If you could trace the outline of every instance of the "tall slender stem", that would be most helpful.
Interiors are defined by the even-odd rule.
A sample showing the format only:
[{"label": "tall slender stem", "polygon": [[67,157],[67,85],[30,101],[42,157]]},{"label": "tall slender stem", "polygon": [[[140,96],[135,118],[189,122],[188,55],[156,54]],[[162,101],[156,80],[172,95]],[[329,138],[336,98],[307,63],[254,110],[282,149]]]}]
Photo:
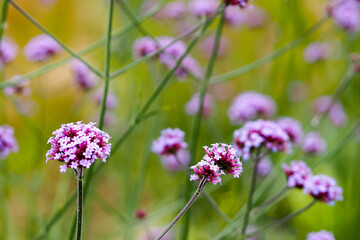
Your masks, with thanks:
[{"label": "tall slender stem", "polygon": [[0,24],[0,41],[1,43],[2,38],[6,25],[6,21],[8,9],[8,2],[7,0],[3,0],[2,9],[1,8]]},{"label": "tall slender stem", "polygon": [[197,189],[191,198],[184,207],[179,213],[172,221],[163,231],[162,233],[157,236],[155,240],[159,240],[163,238],[165,235],[180,219],[191,206],[197,198],[201,192],[202,190],[206,185],[208,181],[204,178],[200,181],[200,182]]},{"label": "tall slender stem", "polygon": [[77,200],[77,221],[76,240],[81,240],[82,233],[83,207],[83,170],[81,167],[78,169],[77,180],[78,185]]},{"label": "tall slender stem", "polygon": [[276,194],[268,200],[260,205],[256,207],[257,212],[258,211],[261,210],[266,207],[272,204],[273,203],[285,194],[289,189],[287,185],[284,187]]}]

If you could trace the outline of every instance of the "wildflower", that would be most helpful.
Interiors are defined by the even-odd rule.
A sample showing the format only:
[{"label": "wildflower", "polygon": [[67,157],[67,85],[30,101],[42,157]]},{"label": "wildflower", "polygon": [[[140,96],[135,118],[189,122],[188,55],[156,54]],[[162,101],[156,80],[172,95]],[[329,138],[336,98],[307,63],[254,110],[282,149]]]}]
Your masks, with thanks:
[{"label": "wildflower", "polygon": [[188,10],[187,6],[185,3],[181,2],[170,2],[164,7],[163,12],[168,18],[173,19],[179,19],[183,18],[186,14]]},{"label": "wildflower", "polygon": [[161,156],[161,160],[165,168],[170,171],[176,171],[184,168],[189,162],[189,154],[187,150],[187,144],[184,140],[185,133],[177,128],[174,129],[168,128],[161,131],[161,135],[158,139],[154,140],[152,144],[151,151]]},{"label": "wildflower", "polygon": [[225,4],[230,5],[235,5],[241,7],[239,8],[244,8],[248,7],[248,0],[223,0]]},{"label": "wildflower", "polygon": [[360,27],[360,8],[359,10],[360,5],[358,1],[356,0],[335,0],[332,7],[330,7],[329,12],[331,16],[332,16],[334,20],[336,25],[337,25],[342,29],[346,31],[351,34],[353,34],[359,31]]},{"label": "wildflower", "polygon": [[70,62],[70,67],[72,70],[75,76],[75,79],[80,88],[86,91],[93,88],[94,87],[98,84],[98,81],[95,75],[96,74],[93,74],[85,64],[78,60],[74,60]]},{"label": "wildflower", "polygon": [[309,132],[304,138],[302,146],[302,150],[306,153],[311,154],[319,154],[325,151],[327,146],[326,141],[321,137],[319,133],[315,132]]},{"label": "wildflower", "polygon": [[313,42],[307,46],[303,53],[304,58],[307,63],[314,63],[328,58],[331,52],[331,47],[329,44],[317,42]]},{"label": "wildflower", "polygon": [[[186,105],[186,112],[190,115],[196,115],[199,110],[200,106],[200,97],[199,93],[195,93],[188,103]],[[202,115],[205,118],[209,117],[212,115],[214,108],[214,101],[212,96],[208,94],[206,94],[204,98],[203,104]]]},{"label": "wildflower", "polygon": [[23,77],[19,75],[16,75],[10,80],[18,83],[14,86],[9,86],[4,88],[4,94],[8,96],[12,95],[23,96],[30,96],[31,94],[31,89],[28,87],[29,83],[29,79]]},{"label": "wildflower", "polygon": [[27,59],[32,62],[45,61],[47,60],[52,56],[60,52],[61,51],[61,47],[54,39],[47,35],[43,34],[34,37],[28,42],[24,49],[24,54]]},{"label": "wildflower", "polygon": [[[109,109],[115,109],[117,107],[118,103],[118,99],[116,95],[112,92],[109,92],[106,99],[106,108]],[[93,98],[96,104],[100,105],[102,104],[103,97],[103,93],[102,89],[98,89],[93,95]]]},{"label": "wildflower", "polygon": [[289,137],[291,142],[295,144],[299,143],[302,137],[303,133],[302,129],[301,124],[300,122],[292,118],[288,117],[284,117],[277,120],[277,124],[287,133]]},{"label": "wildflower", "polygon": [[189,3],[189,8],[193,15],[199,18],[203,16],[207,16],[207,17],[215,13],[219,5],[219,3],[215,0],[194,0]]},{"label": "wildflower", "polygon": [[190,167],[194,172],[195,174],[190,175],[190,181],[201,181],[204,177],[206,181],[210,181],[211,182],[215,185],[220,182],[221,184],[221,180],[220,176],[224,174],[224,172],[219,170],[221,169],[212,161],[208,161],[202,160],[195,165],[191,167]]},{"label": "wildflower", "polygon": [[336,126],[342,126],[346,123],[347,119],[346,115],[340,102],[332,102],[332,100],[330,96],[320,96],[315,102],[314,107],[316,112],[319,113],[328,113],[328,116],[333,124]]},{"label": "wildflower", "polygon": [[146,210],[144,209],[137,209],[135,212],[135,218],[139,220],[142,220],[146,218],[148,214]]},{"label": "wildflower", "polygon": [[305,162],[301,161],[291,161],[289,165],[285,164],[282,165],[282,168],[287,177],[287,186],[293,188],[297,188],[302,189],[304,186],[305,182],[308,178],[312,176],[312,172],[310,168],[307,166]]},{"label": "wildflower", "polygon": [[243,14],[243,24],[248,27],[250,28],[254,28],[262,26],[264,24],[266,16],[265,11],[259,8],[253,7],[249,8],[247,8],[242,10]]},{"label": "wildflower", "polygon": [[276,110],[275,101],[269,96],[258,93],[254,91],[248,91],[240,94],[235,98],[232,104],[228,110],[228,115],[230,119],[233,123],[241,124],[249,120],[253,120],[259,116],[267,118],[273,116]]},{"label": "wildflower", "polygon": [[133,45],[133,56],[136,58],[143,57],[148,55],[156,51],[157,51],[158,47],[156,43],[152,38],[148,37],[143,37],[136,40]]},{"label": "wildflower", "polygon": [[102,162],[106,162],[106,160],[110,155],[111,144],[109,142],[110,136],[106,133],[95,127],[95,123],[83,124],[80,120],[79,122],[66,124],[62,124],[60,128],[53,132],[54,137],[50,137],[47,143],[51,143],[51,149],[46,153],[47,160],[57,160],[63,163],[60,167],[60,172],[66,172],[67,167],[75,170],[78,168],[89,168],[98,158],[102,159]]},{"label": "wildflower", "polygon": [[0,66],[1,66],[14,60],[15,56],[16,58],[18,48],[16,44],[9,39],[4,37],[1,41],[0,44]]},{"label": "wildflower", "polygon": [[7,125],[3,125],[1,126],[0,127],[0,158],[3,159],[7,158],[10,153],[12,152],[17,153],[18,151],[18,146],[17,141],[14,135],[14,129],[11,127]]},{"label": "wildflower", "polygon": [[236,6],[228,6],[225,10],[225,19],[227,23],[231,26],[235,26],[235,27],[243,25],[245,20],[244,15],[242,10]]},{"label": "wildflower", "polygon": [[328,176],[322,175],[314,175],[316,176],[309,177],[305,182],[303,190],[306,194],[310,195],[316,199],[320,201],[324,202],[331,206],[335,205],[335,201],[342,201],[343,199],[342,193],[343,191],[341,187],[337,186],[337,184],[334,178]]},{"label": "wildflower", "polygon": [[239,151],[241,156],[246,160],[249,158],[251,153],[256,149],[263,147],[273,152],[282,151],[287,152],[291,151],[291,144],[290,139],[287,133],[278,126],[275,122],[271,121],[261,120],[262,119],[254,121],[248,122],[240,129],[234,131],[234,142],[235,148]]},{"label": "wildflower", "polygon": [[332,232],[324,231],[326,230],[322,230],[318,232],[310,232],[307,236],[306,240],[335,240],[334,236]]},{"label": "wildflower", "polygon": [[272,162],[270,161],[269,157],[265,156],[260,159],[257,166],[257,172],[260,176],[264,177],[270,174],[272,170],[273,166]]}]

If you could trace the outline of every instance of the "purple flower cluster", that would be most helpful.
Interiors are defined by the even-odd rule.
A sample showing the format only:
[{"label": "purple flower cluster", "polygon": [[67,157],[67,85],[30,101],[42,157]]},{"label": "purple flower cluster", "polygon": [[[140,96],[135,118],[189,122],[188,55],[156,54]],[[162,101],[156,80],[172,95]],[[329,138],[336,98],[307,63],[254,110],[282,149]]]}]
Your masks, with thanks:
[{"label": "purple flower cluster", "polygon": [[45,61],[47,60],[52,56],[58,53],[62,50],[61,46],[52,38],[47,35],[43,34],[34,37],[28,42],[24,49],[24,54],[28,60],[32,62]]},{"label": "purple flower cluster", "polygon": [[167,170],[171,171],[175,171],[183,169],[188,165],[190,159],[189,152],[185,149],[187,148],[187,144],[184,140],[185,133],[177,128],[174,129],[168,128],[161,131],[161,135],[158,139],[154,140],[152,144],[151,151],[161,156],[161,160],[163,165]]},{"label": "purple flower cluster", "polygon": [[359,1],[355,0],[335,0],[329,10],[330,15],[332,16],[335,22],[338,26],[346,31],[351,34],[358,32],[360,28],[360,5]]},{"label": "purple flower cluster", "polygon": [[296,188],[303,189],[305,183],[308,178],[312,176],[312,172],[310,168],[307,166],[305,162],[301,161],[291,161],[289,165],[285,164],[282,165],[282,168],[287,177],[287,186],[292,188]]},{"label": "purple flower cluster", "polygon": [[29,85],[29,81],[27,78],[23,78],[23,77],[19,75],[15,75],[11,80],[11,81],[15,81],[17,84],[14,86],[9,86],[4,88],[4,94],[8,96],[12,95],[23,96],[30,96],[32,91],[31,90],[28,86]]},{"label": "purple flower cluster", "polygon": [[194,0],[189,3],[189,8],[192,14],[197,17],[199,18],[203,16],[209,16],[215,13],[219,5],[219,2],[215,0]]},{"label": "purple flower cluster", "polygon": [[248,91],[240,94],[235,98],[232,104],[228,110],[228,115],[231,121],[234,123],[242,124],[243,123],[250,120],[253,120],[258,117],[263,117],[267,118],[273,116],[276,110],[276,105],[273,99],[269,96],[258,93],[254,91]]},{"label": "purple flower cluster", "polygon": [[288,117],[284,117],[277,120],[277,124],[287,133],[289,137],[291,142],[294,144],[296,144],[300,142],[302,138],[303,132],[300,122],[292,118]]},{"label": "purple flower cluster", "polygon": [[319,154],[323,153],[326,149],[327,145],[325,139],[322,138],[319,133],[315,132],[309,132],[304,138],[302,145],[302,149],[305,153],[310,154]]},{"label": "purple flower cluster", "polygon": [[80,87],[82,89],[85,91],[89,90],[95,87],[98,83],[98,81],[94,73],[89,70],[88,66],[85,65],[85,64],[78,60],[74,60],[69,63],[70,65],[71,70],[72,70],[75,77],[76,82]]},{"label": "purple flower cluster", "polygon": [[47,160],[57,160],[66,164],[60,165],[60,172],[66,172],[67,168],[77,169],[78,168],[89,168],[98,158],[102,159],[102,162],[106,162],[106,160],[110,155],[111,144],[109,143],[110,137],[108,134],[95,127],[95,123],[84,124],[80,122],[75,122],[77,123],[62,124],[60,128],[53,132],[54,137],[50,137],[47,143],[51,143],[51,149],[46,153]]},{"label": "purple flower cluster", "polygon": [[331,52],[331,47],[329,44],[318,42],[313,42],[307,46],[303,53],[304,58],[307,63],[314,63],[328,58]]},{"label": "purple flower cluster", "polygon": [[1,67],[5,64],[11,62],[16,57],[18,48],[16,44],[11,41],[11,40],[7,38],[3,38],[0,43],[0,67]]},{"label": "purple flower cluster", "polygon": [[4,125],[0,126],[0,158],[3,159],[7,158],[8,155],[12,152],[16,153],[17,151],[18,153],[18,146],[17,141],[14,135],[14,129],[11,127],[7,125]]},{"label": "purple flower cluster", "polygon": [[237,27],[238,26],[246,26],[250,28],[254,28],[263,25],[263,24],[265,20],[265,11],[259,8],[253,8],[241,9],[236,6],[228,6],[225,10],[225,19],[227,23],[231,26]]},{"label": "purple flower cluster", "polygon": [[305,182],[303,190],[303,192],[309,195],[320,201],[324,202],[331,206],[335,205],[335,201],[342,201],[343,199],[342,193],[343,191],[341,187],[337,186],[336,180],[333,178],[328,176],[322,175],[316,175],[309,177]]},{"label": "purple flower cluster", "polygon": [[261,120],[247,122],[241,129],[235,130],[234,135],[234,144],[236,148],[240,153],[245,160],[249,158],[251,153],[257,148],[264,147],[273,152],[282,151],[287,152],[291,151],[291,144],[290,139],[288,135],[279,125],[272,121]]},{"label": "purple flower cluster", "polygon": [[199,181],[204,178],[214,184],[221,182],[220,176],[226,174],[232,174],[235,178],[239,178],[241,173],[243,169],[237,151],[233,147],[229,145],[216,143],[211,145],[211,147],[204,146],[206,153],[201,161],[197,164],[191,167],[195,174],[191,175],[190,178],[191,181]]},{"label": "purple flower cluster", "polygon": [[[200,106],[200,97],[199,93],[195,93],[188,103],[186,105],[186,112],[190,115],[195,115],[199,112]],[[202,116],[205,118],[210,117],[212,114],[214,110],[214,100],[212,96],[208,94],[206,94],[204,98],[202,113]]]},{"label": "purple flower cluster", "polygon": [[166,5],[161,12],[164,16],[164,17],[172,19],[180,19],[184,17],[187,13],[188,12],[188,8],[186,4],[182,2],[177,2],[173,1],[175,2],[171,2]]},{"label": "purple flower cluster", "polygon": [[225,4],[229,5],[233,5],[238,6],[241,8],[245,8],[248,7],[248,0],[223,0]]},{"label": "purple flower cluster", "polygon": [[[149,37],[144,37],[136,40],[133,46],[133,52],[134,57],[143,57],[153,53],[159,49],[166,48],[162,52],[157,55],[158,60],[165,65],[170,69],[174,68],[177,62],[186,51],[186,44],[181,41],[175,41],[173,44],[174,38],[165,36],[164,36],[153,39]],[[182,61],[179,67],[175,73],[179,78],[184,78],[188,77],[188,73],[190,73],[201,78],[202,72],[198,62],[189,55],[187,55]]]},{"label": "purple flower cluster", "polygon": [[324,231],[326,230],[322,230],[318,232],[310,232],[307,236],[306,240],[335,240],[334,236],[332,232]]},{"label": "purple flower cluster", "polygon": [[314,107],[316,112],[319,113],[326,113],[327,111],[328,116],[333,124],[336,126],[342,126],[346,123],[347,119],[347,117],[340,102],[336,102],[332,103],[332,100],[330,96],[320,96],[315,102]]}]

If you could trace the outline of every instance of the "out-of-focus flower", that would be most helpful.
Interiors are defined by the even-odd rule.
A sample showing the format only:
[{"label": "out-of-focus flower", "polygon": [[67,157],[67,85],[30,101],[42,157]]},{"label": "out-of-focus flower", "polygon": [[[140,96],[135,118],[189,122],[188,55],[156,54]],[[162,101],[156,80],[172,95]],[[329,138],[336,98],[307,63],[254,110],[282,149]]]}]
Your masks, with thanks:
[{"label": "out-of-focus flower", "polygon": [[5,37],[1,40],[0,45],[0,67],[5,64],[10,62],[13,61],[17,54],[17,52],[18,48],[16,44],[9,39]]},{"label": "out-of-focus flower", "polygon": [[69,64],[75,76],[75,79],[77,83],[80,87],[82,89],[85,91],[89,90],[95,87],[98,83],[98,81],[94,73],[89,70],[88,66],[85,65],[85,64],[78,60],[74,60],[69,63]]},{"label": "out-of-focus flower", "polygon": [[51,143],[51,149],[46,153],[47,162],[50,160],[57,160],[66,164],[60,165],[60,172],[66,172],[67,168],[77,169],[78,168],[89,168],[98,158],[102,159],[102,162],[106,162],[106,160],[110,155],[111,144],[109,143],[110,137],[108,134],[95,127],[95,123],[84,124],[80,122],[75,122],[77,123],[62,124],[60,128],[53,132],[54,137],[50,137],[47,143]]},{"label": "out-of-focus flower", "polygon": [[154,52],[158,49],[158,47],[155,41],[151,38],[146,36],[147,37],[143,37],[136,40],[133,45],[133,56],[136,58],[143,57],[148,55]]},{"label": "out-of-focus flower", "polygon": [[224,3],[228,5],[233,5],[241,7],[239,8],[244,8],[248,7],[248,0],[223,0]]},{"label": "out-of-focus flower", "polygon": [[16,75],[10,80],[18,83],[14,86],[9,86],[4,88],[4,94],[8,96],[11,95],[22,96],[26,96],[26,97],[30,96],[32,91],[31,90],[28,85],[29,85],[29,79],[25,78],[24,78],[20,75]]},{"label": "out-of-focus flower", "polygon": [[277,120],[277,124],[287,133],[289,137],[291,142],[295,144],[299,143],[302,137],[303,133],[301,125],[301,123],[295,119],[288,117],[284,117]]},{"label": "out-of-focus flower", "polygon": [[289,165],[285,164],[282,165],[282,168],[287,177],[287,186],[293,188],[297,188],[302,189],[304,186],[305,182],[308,178],[312,176],[312,172],[310,168],[307,166],[305,162],[301,161],[291,161]]},{"label": "out-of-focus flower", "polygon": [[323,96],[318,98],[315,102],[314,107],[316,112],[319,113],[324,113],[328,112],[328,116],[333,124],[336,126],[342,126],[346,123],[347,119],[346,115],[340,102],[336,102],[332,103],[332,100],[330,96]]},{"label": "out-of-focus flower", "polygon": [[306,62],[309,63],[314,63],[319,61],[324,60],[328,58],[331,52],[331,47],[329,44],[318,42],[313,42],[307,46],[303,53],[303,56]]},{"label": "out-of-focus flower", "polygon": [[11,127],[7,125],[3,125],[1,126],[0,127],[0,158],[3,159],[7,158],[10,153],[12,152],[17,153],[18,151],[18,144],[16,139],[14,135],[14,129]]},{"label": "out-of-focus flower", "polygon": [[62,50],[61,46],[52,38],[47,35],[43,34],[34,37],[30,40],[24,48],[24,54],[28,61],[35,62],[48,60],[50,57],[58,53]]},{"label": "out-of-focus flower", "polygon": [[305,182],[303,190],[306,194],[310,195],[316,199],[320,201],[324,202],[331,206],[335,205],[335,201],[342,201],[343,199],[342,193],[343,191],[341,187],[337,186],[337,184],[334,178],[328,176],[322,175],[315,175],[313,176],[308,178]]},{"label": "out-of-focus flower", "polygon": [[135,218],[139,220],[142,220],[146,218],[148,214],[146,210],[144,209],[137,209],[135,212]]},{"label": "out-of-focus flower", "polygon": [[[112,92],[109,92],[106,99],[106,108],[109,109],[113,109],[117,107],[118,103],[118,99],[116,95]],[[95,102],[99,105],[103,104],[102,103],[103,95],[103,91],[104,90],[100,89],[93,94],[93,98]]]},{"label": "out-of-focus flower", "polygon": [[240,94],[235,98],[232,104],[228,110],[228,115],[230,119],[233,123],[241,124],[247,121],[252,120],[258,117],[263,117],[267,118],[273,116],[276,110],[276,105],[273,99],[269,96],[258,93],[254,91],[248,91]]},{"label": "out-of-focus flower", "polygon": [[[195,93],[188,103],[186,105],[186,112],[190,115],[196,115],[198,112],[200,108],[200,97],[199,93]],[[202,115],[205,118],[210,117],[212,114],[214,110],[214,101],[212,96],[208,94],[206,94],[204,98],[203,104]]]},{"label": "out-of-focus flower", "polygon": [[258,175],[264,177],[270,174],[272,170],[273,166],[273,165],[268,156],[265,156],[260,159],[257,166],[257,171]]},{"label": "out-of-focus flower", "polygon": [[231,26],[239,26],[243,25],[245,21],[244,16],[243,10],[236,6],[228,6],[225,10],[225,19],[227,23]]},{"label": "out-of-focus flower", "polygon": [[188,165],[190,159],[189,152],[185,149],[187,148],[187,144],[184,140],[185,133],[177,128],[174,129],[168,128],[161,131],[161,135],[158,139],[154,140],[152,144],[151,151],[161,156],[161,161],[166,170],[175,171],[183,169]]},{"label": "out-of-focus flower", "polygon": [[181,2],[170,2],[163,8],[162,12],[167,18],[174,19],[179,19],[184,17],[188,11],[187,5],[185,3]]},{"label": "out-of-focus flower", "polygon": [[302,149],[305,153],[312,154],[319,154],[323,153],[326,149],[327,145],[325,139],[322,138],[319,133],[315,132],[309,132],[304,138],[302,145]]},{"label": "out-of-focus flower", "polygon": [[190,181],[201,181],[204,177],[207,181],[212,182],[215,186],[217,183],[221,183],[221,177],[219,177],[225,173],[219,169],[220,168],[216,165],[215,165],[213,161],[208,161],[202,160],[195,165],[191,167],[190,167],[194,172],[195,174],[190,175]]},{"label": "out-of-focus flower", "polygon": [[322,230],[318,232],[310,232],[307,236],[306,240],[335,240],[334,236],[332,232],[324,231],[326,230]]},{"label": "out-of-focus flower", "polygon": [[359,1],[355,0],[335,0],[329,10],[330,15],[332,16],[336,24],[341,28],[351,34],[358,32],[360,28],[360,6]]},{"label": "out-of-focus flower", "polygon": [[[210,57],[211,55],[212,50],[214,46],[215,39],[215,35],[212,35],[203,40],[200,45],[200,48],[202,52],[205,56]],[[224,56],[228,50],[230,44],[229,40],[225,37],[223,35],[220,39],[220,41],[217,56],[220,57]]]},{"label": "out-of-focus flower", "polygon": [[194,0],[189,3],[189,9],[192,13],[195,16],[200,18],[201,17],[205,15],[205,16],[209,16],[215,13],[219,5],[219,2],[215,0]]},{"label": "out-of-focus flower", "polygon": [[234,144],[236,148],[240,153],[241,156],[246,160],[249,158],[251,153],[256,149],[263,147],[273,152],[282,151],[287,152],[291,152],[291,143],[288,134],[273,121],[268,121],[260,119],[261,120],[247,122],[243,127],[239,129],[234,131]]},{"label": "out-of-focus flower", "polygon": [[259,27],[263,25],[265,21],[266,17],[266,12],[262,9],[254,7],[250,7],[252,8],[247,8],[243,10],[243,20],[244,18],[243,24],[248,27],[253,28]]}]

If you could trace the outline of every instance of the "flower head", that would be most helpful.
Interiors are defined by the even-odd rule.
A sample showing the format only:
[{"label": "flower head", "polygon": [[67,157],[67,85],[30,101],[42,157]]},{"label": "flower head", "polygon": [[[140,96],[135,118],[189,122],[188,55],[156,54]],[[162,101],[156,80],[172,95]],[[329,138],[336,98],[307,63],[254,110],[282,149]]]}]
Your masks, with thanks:
[{"label": "flower head", "polygon": [[288,117],[284,117],[277,120],[277,124],[287,133],[289,137],[291,142],[295,144],[299,143],[302,137],[303,133],[302,129],[301,124],[300,122],[292,118]]},{"label": "flower head", "polygon": [[323,153],[326,149],[327,145],[325,139],[322,138],[319,133],[315,132],[309,132],[304,138],[302,145],[302,149],[305,153],[312,154],[319,154]]},{"label": "flower head", "polygon": [[318,42],[312,42],[312,43],[308,45],[304,51],[303,55],[306,62],[309,63],[314,63],[328,58],[331,52],[331,48],[329,44],[322,43]]},{"label": "flower head", "polygon": [[282,151],[287,152],[291,151],[291,144],[290,139],[287,133],[274,122],[272,121],[259,120],[248,122],[241,128],[234,131],[234,144],[236,148],[244,159],[249,159],[250,155],[254,150],[259,148],[264,147],[273,152]]},{"label": "flower head", "polygon": [[220,170],[218,166],[212,161],[200,160],[202,161],[198,162],[195,166],[190,167],[194,172],[195,174],[190,175],[190,181],[200,181],[204,178],[208,181],[212,182],[215,185],[220,182],[221,184],[221,180],[220,176],[224,174],[224,172]]},{"label": "flower head", "polygon": [[241,9],[236,6],[228,6],[225,10],[225,19],[228,24],[235,27],[243,25],[245,21],[243,12]]},{"label": "flower head", "polygon": [[170,2],[164,7],[163,11],[162,11],[165,16],[171,19],[180,19],[184,17],[188,11],[187,5],[185,3],[181,2]]},{"label": "flower head", "polygon": [[266,95],[261,94],[254,91],[247,91],[249,92],[244,92],[238,95],[234,100],[232,104],[228,110],[228,114],[230,119],[233,123],[236,123],[240,124],[250,120],[254,120],[256,118],[260,116],[265,118],[273,116],[276,110],[276,106],[274,100],[270,97]]},{"label": "flower head", "polygon": [[189,3],[189,8],[193,15],[199,18],[203,16],[209,16],[215,13],[219,5],[219,3],[215,0],[194,0]]},{"label": "flower head", "polygon": [[332,232],[324,231],[326,230],[322,230],[318,232],[310,232],[307,236],[306,240],[335,240],[334,236]]},{"label": "flower head", "polygon": [[302,161],[292,161],[289,166],[286,164],[282,164],[282,168],[287,177],[287,186],[289,187],[302,189],[304,186],[305,182],[308,178],[312,176],[312,172],[310,168]]},{"label": "flower head", "polygon": [[16,44],[11,41],[11,40],[7,38],[3,38],[0,43],[0,66],[2,66],[4,64],[11,62],[16,57],[18,48]]},{"label": "flower head", "polygon": [[133,45],[133,56],[136,58],[143,57],[148,55],[154,52],[158,49],[158,47],[156,43],[152,38],[148,37],[143,37],[136,40]]},{"label": "flower head", "polygon": [[74,60],[70,62],[70,67],[74,73],[75,79],[80,88],[86,91],[93,88],[94,87],[98,84],[98,81],[94,73],[90,71],[88,67],[85,64],[78,60]]},{"label": "flower head", "polygon": [[[196,115],[199,110],[200,106],[200,98],[199,93],[195,93],[188,103],[186,105],[186,112],[190,115]],[[212,96],[208,94],[206,94],[204,98],[202,113],[202,116],[205,118],[209,117],[212,115],[214,108],[214,101]]]},{"label": "flower head", "polygon": [[244,8],[248,7],[248,0],[223,0],[225,4],[230,5],[235,5],[241,7],[239,8]]},{"label": "flower head", "polygon": [[343,199],[342,193],[343,191],[341,187],[337,186],[337,184],[334,178],[328,176],[322,175],[315,175],[313,176],[308,178],[305,182],[303,190],[306,194],[310,195],[316,199],[320,201],[324,202],[331,206],[335,205],[335,201],[342,201]]},{"label": "flower head", "polygon": [[330,7],[330,14],[333,18],[336,24],[337,25],[342,29],[346,31],[351,34],[358,32],[360,28],[360,6],[359,1],[355,0],[335,0],[332,7]]},{"label": "flower head", "polygon": [[328,116],[333,124],[336,126],[342,126],[346,123],[347,119],[347,117],[340,102],[336,101],[337,102],[332,102],[332,100],[330,96],[320,96],[315,102],[314,107],[316,112],[319,113],[328,113]]},{"label": "flower head", "polygon": [[75,122],[77,123],[62,124],[60,128],[53,132],[54,137],[50,137],[47,143],[51,143],[51,149],[46,153],[47,160],[57,160],[66,164],[60,165],[60,172],[65,172],[67,168],[77,169],[78,167],[85,168],[89,168],[98,158],[102,159],[102,162],[106,162],[106,160],[110,155],[111,144],[109,142],[110,136],[106,133],[95,127],[95,123],[84,124],[80,122]]},{"label": "flower head", "polygon": [[27,59],[32,62],[44,61],[49,59],[52,56],[60,52],[61,51],[61,47],[54,39],[47,35],[43,34],[32,38],[27,44],[24,49],[24,53]]},{"label": "flower head", "polygon": [[7,158],[8,155],[12,152],[16,153],[17,151],[18,153],[18,146],[17,141],[14,135],[14,129],[11,127],[7,125],[4,125],[0,126],[0,158],[3,159]]},{"label": "flower head", "polygon": [[25,96],[30,96],[32,91],[31,90],[28,86],[29,84],[29,80],[19,75],[15,75],[11,80],[17,83],[15,86],[9,86],[4,88],[4,94],[8,96],[10,95]]}]

